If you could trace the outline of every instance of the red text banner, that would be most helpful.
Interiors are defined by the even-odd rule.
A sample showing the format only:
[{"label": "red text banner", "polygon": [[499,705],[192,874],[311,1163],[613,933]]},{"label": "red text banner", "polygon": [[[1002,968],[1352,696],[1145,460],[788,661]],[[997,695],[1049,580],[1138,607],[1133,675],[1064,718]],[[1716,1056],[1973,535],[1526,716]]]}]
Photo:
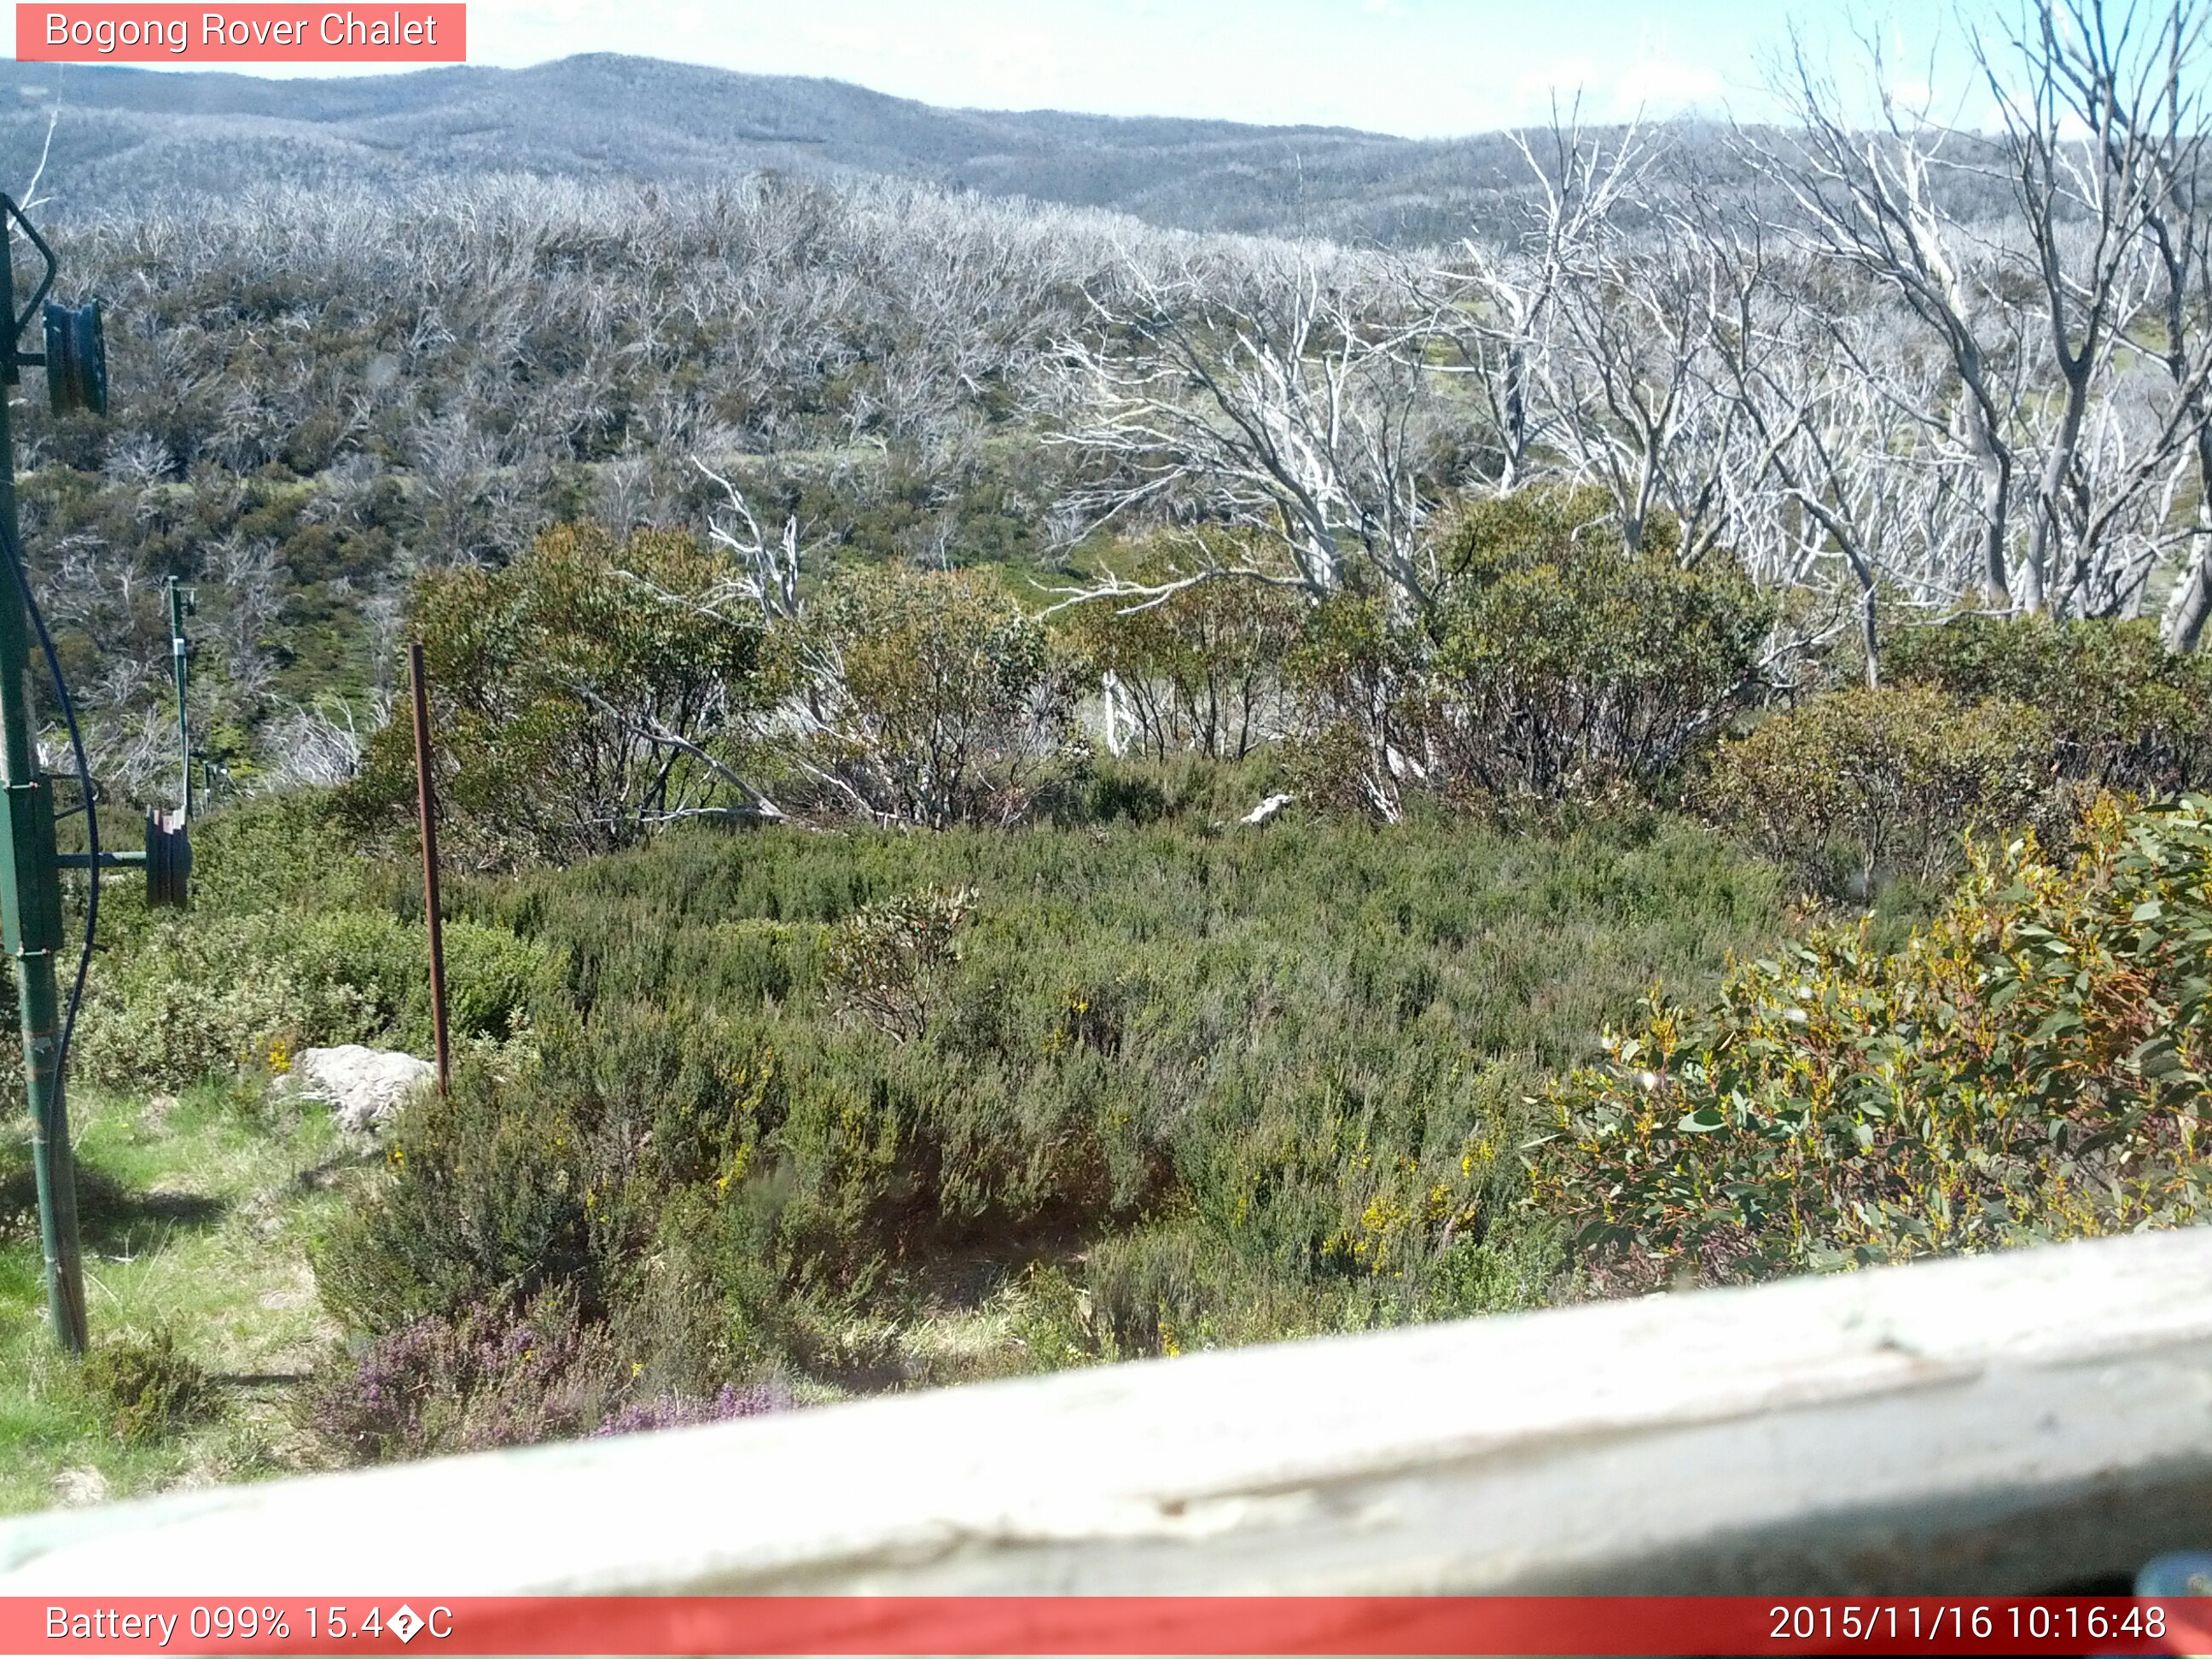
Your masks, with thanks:
[{"label": "red text banner", "polygon": [[466,61],[466,7],[461,3],[332,5],[287,3],[191,5],[112,3],[16,4],[15,55],[21,61],[171,63],[452,63]]},{"label": "red text banner", "polygon": [[477,1598],[386,1595],[283,1598],[0,1597],[0,1652],[13,1654],[882,1655],[1058,1656],[1734,1654],[2156,1654],[2212,1652],[2212,1600],[2105,1598],[1108,1597],[699,1596]]}]

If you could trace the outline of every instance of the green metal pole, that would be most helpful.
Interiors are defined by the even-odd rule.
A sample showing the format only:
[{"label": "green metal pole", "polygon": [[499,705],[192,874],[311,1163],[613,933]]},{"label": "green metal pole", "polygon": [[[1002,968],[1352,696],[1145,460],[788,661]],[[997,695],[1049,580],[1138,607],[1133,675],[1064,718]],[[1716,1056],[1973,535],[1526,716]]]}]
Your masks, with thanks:
[{"label": "green metal pole", "polygon": [[[13,573],[0,583],[0,794],[5,794],[6,822],[0,835],[0,936],[15,963],[49,1310],[54,1337],[73,1355],[82,1355],[88,1341],[72,1151],[59,1055],[59,1009],[56,964],[62,932],[52,786],[39,767],[28,690],[32,638],[19,584]],[[9,402],[17,380],[11,240],[0,223],[0,304],[5,307],[4,385],[0,385],[0,522],[7,532],[0,557],[13,558],[20,548]]]}]

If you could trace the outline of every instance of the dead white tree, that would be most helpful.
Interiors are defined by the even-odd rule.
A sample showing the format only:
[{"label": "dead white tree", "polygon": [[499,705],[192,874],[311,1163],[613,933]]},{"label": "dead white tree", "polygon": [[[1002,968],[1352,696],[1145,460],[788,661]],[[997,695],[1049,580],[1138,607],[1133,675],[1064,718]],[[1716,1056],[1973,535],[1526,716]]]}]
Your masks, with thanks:
[{"label": "dead white tree", "polygon": [[2203,197],[2204,167],[2211,158],[2201,87],[2210,13],[2198,0],[2183,0],[2159,19],[2154,45],[2165,60],[2149,97],[2113,110],[2122,158],[2132,157],[2148,176],[2142,228],[2158,271],[2155,295],[2128,343],[2163,369],[2189,452],[2197,506],[2183,524],[2181,556],[2161,625],[2166,644],[2178,651],[2199,648],[2212,611],[2212,323],[2206,308],[2212,297],[2212,215]]},{"label": "dead white tree", "polygon": [[2126,6],[2116,16],[2102,0],[2036,0],[2016,27],[1969,40],[2002,120],[1997,154],[2027,239],[2022,253],[2040,323],[2036,380],[2050,391],[2023,405],[2038,456],[2023,563],[2025,590],[2060,616],[2130,609],[2150,567],[2140,537],[2120,533],[2142,522],[2143,507],[2171,501],[2173,471],[2192,451],[2205,365],[2184,370],[2160,410],[2127,410],[2135,385],[2115,354],[2154,305],[2162,271],[2150,225],[2164,189],[2156,111],[2183,94],[2191,37],[2200,27],[2194,5]]},{"label": "dead white tree", "polygon": [[[2030,0],[2012,27],[1968,30],[1969,46],[1998,118],[1991,135],[1949,127],[1898,94],[1875,39],[1861,43],[1882,124],[1869,136],[1846,123],[1847,101],[1797,41],[1783,78],[1801,130],[1745,143],[1746,153],[1795,200],[1813,249],[1889,293],[1941,355],[1956,390],[1946,399],[1954,444],[1979,481],[1978,584],[1990,606],[2070,616],[2134,615],[2158,570],[2183,551],[2166,630],[2175,643],[2197,641],[2212,598],[2212,518],[2181,528],[2173,510],[2212,465],[2212,355],[2204,341],[2205,229],[2196,197],[2203,140],[2197,81],[2206,18],[2200,0],[2107,5],[2106,0]],[[1994,198],[2002,209],[1970,220],[1957,204]]]},{"label": "dead white tree", "polygon": [[255,785],[260,793],[276,793],[296,787],[326,787],[343,783],[357,775],[370,734],[389,720],[392,699],[389,691],[370,691],[365,708],[357,711],[351,699],[336,693],[323,693],[308,704],[289,702],[266,727],[262,745],[268,759]]},{"label": "dead white tree", "polygon": [[1354,587],[1384,597],[1400,615],[1419,613],[1433,603],[1437,577],[1419,535],[1433,504],[1423,492],[1423,463],[1437,427],[1434,375],[1423,354],[1443,331],[1436,301],[1389,261],[1313,247],[1267,249],[1248,261],[1213,258],[1161,277],[1127,265],[1118,293],[1092,293],[1092,329],[1063,343],[1063,362],[1090,413],[1054,440],[1079,447],[1105,475],[1075,500],[1087,530],[1153,512],[1243,532],[1238,545],[1266,548],[1280,568],[1221,554],[1201,532],[1196,569],[1169,583],[1146,587],[1110,576],[1060,596],[1071,602],[1102,598],[1139,605],[1200,581],[1231,578],[1291,586],[1317,599]]},{"label": "dead white tree", "polygon": [[1858,128],[1832,76],[1816,67],[1804,40],[1796,36],[1775,88],[1790,106],[1793,129],[1785,134],[1741,134],[1741,150],[1765,178],[1778,185],[1796,207],[1796,228],[1808,251],[1893,296],[1942,351],[1957,386],[1948,428],[1978,478],[1977,565],[1987,602],[2002,609],[2040,609],[2044,598],[2033,568],[2013,568],[2011,516],[2016,460],[2012,439],[2018,400],[2018,313],[1997,295],[1988,276],[1986,251],[1941,201],[1936,180],[1954,151],[1972,143],[1896,94],[1878,38],[1862,41],[1881,122],[1871,135]]},{"label": "dead white tree", "polygon": [[694,458],[694,468],[723,491],[730,517],[709,516],[709,539],[735,556],[737,568],[725,586],[699,603],[713,608],[732,602],[757,610],[763,623],[798,620],[800,614],[799,523],[796,514],[787,515],[778,536],[767,535],[742,491],[731,479]]},{"label": "dead white tree", "polygon": [[1589,248],[1600,239],[1623,198],[1632,196],[1647,178],[1654,158],[1634,125],[1608,144],[1581,127],[1578,104],[1562,115],[1555,105],[1553,122],[1539,134],[1513,134],[1533,185],[1520,224],[1498,242],[1472,236],[1462,242],[1463,264],[1438,273],[1454,301],[1437,313],[1483,399],[1498,453],[1494,489],[1504,495],[1521,486],[1540,469],[1553,431],[1542,388],[1559,301],[1581,278]]},{"label": "dead white tree", "polygon": [[1757,351],[1762,336],[1741,325],[1765,279],[1763,264],[1718,226],[1740,216],[1711,202],[1662,207],[1634,234],[1602,228],[1568,268],[1571,279],[1557,303],[1559,324],[1544,374],[1562,460],[1573,480],[1599,484],[1611,497],[1624,546],[1641,549],[1654,515],[1663,512],[1674,523],[1680,561],[1693,564],[1757,521],[1771,486],[1771,451],[1787,434],[1751,423],[1722,355]]}]

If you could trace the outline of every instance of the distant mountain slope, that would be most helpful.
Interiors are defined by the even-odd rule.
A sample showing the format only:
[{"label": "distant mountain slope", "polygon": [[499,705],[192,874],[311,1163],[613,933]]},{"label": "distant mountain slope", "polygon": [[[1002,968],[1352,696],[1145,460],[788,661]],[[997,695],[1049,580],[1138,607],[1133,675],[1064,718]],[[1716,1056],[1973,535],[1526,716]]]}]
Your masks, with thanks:
[{"label": "distant mountain slope", "polygon": [[398,184],[430,174],[497,171],[679,183],[761,168],[862,171],[921,179],[957,188],[1125,210],[1157,223],[1203,229],[1305,232],[1359,240],[1432,241],[1462,235],[1473,213],[1518,183],[1519,157],[1502,136],[1425,143],[1339,128],[1256,126],[1216,121],[943,109],[831,80],[748,75],[654,59],[599,53],[518,70],[465,66],[379,77],[281,81],[220,73],[159,73],[122,67],[0,64],[0,185],[20,190],[46,137],[47,110],[63,109],[45,182],[64,212],[182,191],[230,191],[266,182]]}]

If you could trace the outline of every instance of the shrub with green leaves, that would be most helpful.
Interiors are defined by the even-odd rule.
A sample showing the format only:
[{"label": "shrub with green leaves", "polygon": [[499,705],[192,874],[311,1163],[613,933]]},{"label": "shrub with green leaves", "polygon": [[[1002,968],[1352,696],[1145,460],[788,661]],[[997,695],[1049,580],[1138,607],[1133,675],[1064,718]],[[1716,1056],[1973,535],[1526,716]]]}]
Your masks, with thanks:
[{"label": "shrub with green leaves", "polygon": [[1290,762],[1290,781],[1301,799],[1324,809],[1364,812],[1387,821],[1400,817],[1405,772],[1400,746],[1411,741],[1423,707],[1416,690],[1423,661],[1422,641],[1395,623],[1382,602],[1340,593],[1311,608],[1286,662],[1286,673],[1300,702],[1298,733]]},{"label": "shrub with green leaves", "polygon": [[1965,703],[1997,698],[2034,708],[2051,723],[2057,768],[2066,776],[2149,796],[2212,784],[2212,654],[2172,652],[2161,642],[2156,623],[2147,620],[2052,620],[2046,617],[1996,617],[1967,613],[1936,626],[1899,629],[1891,637],[1884,656],[1884,675],[1893,684],[1933,687]]},{"label": "shrub with green leaves", "polygon": [[1440,541],[1435,657],[1414,726],[1431,775],[1452,787],[1543,798],[1652,785],[1704,744],[1759,693],[1762,652],[1776,607],[1730,558],[1717,554],[1686,567],[1672,521],[1655,517],[1638,550],[1625,548],[1601,497],[1592,492],[1532,489],[1466,505]]},{"label": "shrub with green leaves", "polygon": [[[355,1042],[426,1049],[431,1036],[426,932],[386,911],[281,909],[227,915],[190,913],[151,922],[118,961],[100,964],[86,1005],[76,1061],[88,1079],[113,1086],[182,1087],[310,1047]],[[545,956],[507,932],[459,919],[447,925],[445,941],[450,1028],[462,1042],[507,1042],[528,1030],[532,1000],[552,981]]]},{"label": "shrub with green leaves", "polygon": [[2129,812],[2110,799],[2092,807],[2078,856],[2054,859],[2030,836],[1977,852],[1957,896],[1901,953],[1876,955],[1855,930],[1820,932],[1786,954],[1740,963],[1712,1006],[1655,1000],[1640,1024],[1610,1038],[1608,1062],[1576,1070],[1547,1091],[1559,1131],[1536,1157],[1533,1204],[1572,1224],[1583,1265],[1601,1290],[1644,1289],[1678,1273],[1720,1281],[2188,1223],[2203,1213],[2212,1175],[2204,1158],[2212,1102],[2212,801],[2193,797],[2171,808]]},{"label": "shrub with green leaves", "polygon": [[607,1182],[583,1139],[589,1130],[564,1115],[521,1115],[499,1109],[494,1084],[483,1068],[465,1068],[447,1095],[429,1094],[402,1113],[384,1155],[392,1178],[336,1228],[316,1264],[323,1298],[357,1328],[384,1334],[417,1316],[460,1321],[489,1310],[520,1310],[547,1290],[558,1289],[594,1316],[603,1313],[611,1291],[592,1245]]},{"label": "shrub with green leaves", "polygon": [[[1218,830],[1204,797],[1188,817],[1006,831],[677,832],[629,854],[467,890],[471,919],[514,929],[560,964],[562,1009],[538,1025],[542,1063],[503,1082],[477,1073],[399,1115],[387,1164],[317,1262],[326,1300],[359,1330],[526,1303],[556,1283],[640,1358],[669,1356],[665,1388],[702,1395],[778,1362],[830,1379],[881,1373],[842,1333],[926,1321],[990,1264],[1010,1278],[1070,1261],[1097,1327],[1022,1352],[1160,1352],[1527,1303],[1542,1295],[1555,1254],[1548,1225],[1513,1206],[1525,1097],[1631,1008],[1651,975],[1711,972],[1723,947],[1768,937],[1779,908],[1775,875],[1680,823],[1561,824],[1543,838],[1418,817],[1389,832],[1326,818],[1264,834]],[[857,1018],[856,986],[908,981],[924,988]]]},{"label": "shrub with green leaves", "polygon": [[[729,567],[691,536],[641,530],[620,541],[596,525],[555,526],[507,567],[426,573],[410,592],[409,622],[423,644],[431,697],[434,774],[446,827],[441,843],[454,858],[494,866],[531,857],[556,860],[633,843],[664,823],[697,813],[752,811],[759,803],[744,775],[754,759],[748,717],[775,703],[784,686],[770,670],[761,615],[731,587]],[[374,833],[405,834],[416,791],[410,722],[400,717],[379,728],[343,799],[357,826]]]},{"label": "shrub with green leaves", "polygon": [[957,933],[976,900],[973,889],[950,894],[933,890],[918,894],[897,896],[865,906],[831,930],[825,975],[834,994],[864,1018],[890,1036],[918,1038],[950,1001],[947,972],[958,960]]},{"label": "shrub with green leaves", "polygon": [[807,737],[797,757],[797,789],[824,811],[938,830],[957,823],[1011,823],[1026,816],[1036,788],[1053,775],[1072,736],[1070,678],[1046,628],[991,579],[974,573],[884,568],[845,572],[780,639],[799,664]]},{"label": "shrub with green leaves", "polygon": [[1760,849],[1835,889],[1848,871],[1863,895],[1879,875],[1906,872],[1932,879],[1958,862],[1963,834],[2006,830],[2027,823],[2045,805],[2053,781],[2052,726],[2047,718],[2028,706],[1998,698],[1965,705],[1928,686],[1831,691],[1767,720],[1717,754],[1704,801],[1712,816],[1742,830]]},{"label": "shrub with green leaves", "polygon": [[[1284,659],[1298,638],[1306,605],[1286,589],[1243,577],[1195,581],[1152,602],[1096,600],[1066,611],[1060,627],[1090,673],[1114,678],[1116,711],[1132,724],[1126,750],[1164,762],[1177,752],[1194,752],[1221,759],[1241,759],[1269,735],[1279,720]],[[1134,584],[1164,587],[1196,574],[1170,545],[1146,546],[1120,574]],[[1216,546],[1209,550],[1265,569],[1255,557]]]},{"label": "shrub with green leaves", "polygon": [[[420,921],[420,886],[379,868],[348,841],[325,797],[276,796],[226,809],[198,824],[192,905],[185,912],[150,911],[127,889],[102,904],[102,936],[112,947],[96,957],[71,1058],[81,1076],[108,1086],[180,1089],[245,1066],[275,1064],[305,1047],[356,1042],[427,1052],[431,1038],[426,932]],[[447,921],[445,936],[449,1021],[464,1049],[526,1043],[535,1003],[556,989],[559,965],[508,931],[459,917]]]}]

